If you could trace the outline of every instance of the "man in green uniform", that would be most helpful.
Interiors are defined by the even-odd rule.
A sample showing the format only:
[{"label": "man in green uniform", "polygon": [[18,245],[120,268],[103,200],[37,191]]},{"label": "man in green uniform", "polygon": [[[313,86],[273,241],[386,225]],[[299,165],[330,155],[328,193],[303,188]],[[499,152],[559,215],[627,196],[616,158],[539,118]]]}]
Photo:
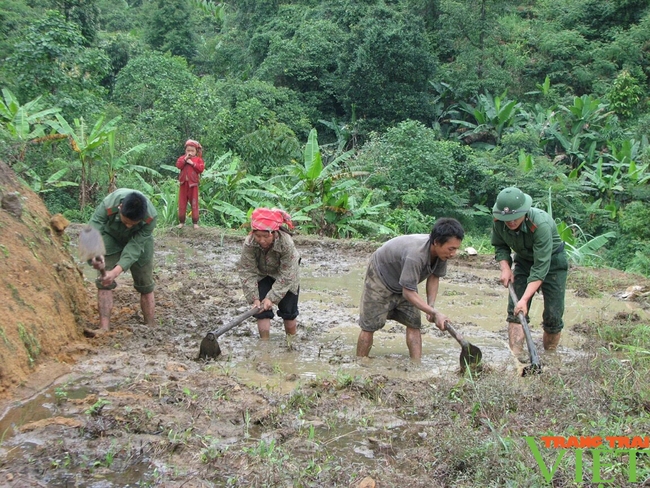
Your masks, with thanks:
[{"label": "man in green uniform", "polygon": [[[508,306],[508,327],[509,345],[514,355],[518,358],[522,356],[525,337],[518,315],[521,311],[528,318],[529,307],[534,293],[541,288],[544,300],[543,321],[543,345],[545,350],[552,351],[557,349],[561,332],[564,326],[563,317],[568,264],[563,242],[558,233],[556,224],[550,215],[541,209],[531,208],[532,198],[514,186],[500,191],[493,209],[494,221],[492,231],[491,242],[496,252],[495,258],[499,263],[501,271],[500,281],[506,288],[511,282],[519,300],[516,304],[509,297]],[[512,268],[513,260],[510,251],[514,251],[514,269]]]},{"label": "man in green uniform", "polygon": [[153,268],[153,233],[156,223],[157,212],[149,200],[140,192],[124,188],[119,189],[108,195],[96,209],[89,224],[101,233],[106,249],[106,255],[103,261],[92,261],[93,267],[99,270],[106,269],[106,273],[95,281],[98,291],[98,306],[100,318],[100,329],[103,333],[109,329],[110,317],[113,304],[113,290],[117,285],[116,278],[125,271],[130,270],[134,281],[134,287],[141,295],[140,302],[145,323],[150,326],[155,324],[155,310]]}]

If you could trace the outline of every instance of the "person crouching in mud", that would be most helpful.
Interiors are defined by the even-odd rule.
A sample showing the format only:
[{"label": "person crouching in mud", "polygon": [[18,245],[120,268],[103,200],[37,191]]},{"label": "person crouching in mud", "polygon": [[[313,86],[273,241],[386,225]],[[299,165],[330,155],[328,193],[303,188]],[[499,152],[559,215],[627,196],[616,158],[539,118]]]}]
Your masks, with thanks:
[{"label": "person crouching in mud", "polygon": [[287,336],[292,336],[296,334],[297,325],[299,288],[299,266],[300,258],[288,229],[293,229],[291,218],[285,211],[278,209],[259,208],[253,211],[251,219],[251,231],[245,240],[240,260],[240,277],[244,294],[247,301],[254,308],[260,307],[263,311],[253,316],[257,319],[259,335],[262,340],[268,340],[270,334],[271,320],[274,316],[273,305],[278,307],[277,315],[283,319]]}]

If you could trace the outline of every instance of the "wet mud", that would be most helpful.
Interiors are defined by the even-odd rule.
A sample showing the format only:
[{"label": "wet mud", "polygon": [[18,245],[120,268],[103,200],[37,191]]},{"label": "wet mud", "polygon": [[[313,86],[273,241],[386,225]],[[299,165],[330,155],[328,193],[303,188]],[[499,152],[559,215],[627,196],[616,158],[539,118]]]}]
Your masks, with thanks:
[{"label": "wet mud", "polygon": [[[414,399],[434,395],[440,378],[458,381],[460,346],[451,336],[427,324],[423,332],[423,355],[421,365],[409,361],[403,326],[391,321],[376,335],[369,360],[355,359],[359,299],[366,265],[375,244],[295,238],[302,255],[298,334],[289,343],[279,318],[273,320],[270,341],[260,342],[254,319],[249,319],[217,339],[222,353],[214,362],[197,360],[202,338],[246,310],[236,270],[243,237],[223,234],[213,229],[184,229],[164,232],[156,239],[157,327],[143,325],[137,296],[127,273],[116,288],[111,332],[89,340],[74,365],[46,364],[0,408],[0,486],[82,486],[86,487],[169,486],[356,486],[369,476],[377,477],[377,460],[392,464],[390,472],[383,470],[384,487],[407,479],[412,486],[437,486],[417,477],[417,463],[432,462],[417,446],[436,425],[428,410]],[[481,349],[485,368],[511,382],[520,376],[522,366],[508,351],[505,315],[507,292],[498,282],[498,268],[491,256],[460,256],[450,263],[448,275],[442,280],[437,305],[467,339]],[[636,313],[647,319],[647,310],[610,292],[589,298],[572,288],[567,294],[565,331],[559,353],[566,361],[590,354],[580,324],[610,320],[617,314]],[[541,299],[537,296],[531,310],[532,335],[541,353]],[[88,293],[94,296],[93,271],[85,267]],[[615,286],[624,290],[624,277]]]}]

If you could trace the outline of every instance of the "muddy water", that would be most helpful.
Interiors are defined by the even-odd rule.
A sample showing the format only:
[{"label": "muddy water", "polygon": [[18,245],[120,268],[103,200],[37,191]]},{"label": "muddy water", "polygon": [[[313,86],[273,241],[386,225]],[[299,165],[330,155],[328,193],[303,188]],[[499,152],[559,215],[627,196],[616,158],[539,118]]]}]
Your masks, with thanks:
[{"label": "muddy water", "polygon": [[[227,368],[241,380],[251,385],[289,391],[301,380],[320,376],[381,374],[398,378],[423,379],[436,375],[457,374],[459,367],[460,346],[446,333],[440,332],[423,318],[423,356],[420,366],[409,361],[403,326],[390,320],[383,329],[375,334],[370,361],[358,361],[354,358],[358,333],[358,308],[365,270],[365,262],[358,262],[339,274],[323,276],[318,267],[302,268],[299,337],[291,347],[287,347],[280,319],[274,319],[271,339],[267,344],[258,341],[254,319],[245,325],[245,333],[240,329],[235,338],[224,337],[219,341],[227,356]],[[467,339],[482,350],[484,363],[516,372],[521,366],[511,355],[508,348],[505,315],[507,292],[497,281],[497,272],[493,270],[472,269],[452,264],[447,277],[442,280],[437,305]],[[565,328],[560,349],[560,354],[573,356],[584,354],[580,349],[584,341],[583,336],[572,332],[572,325],[589,321],[609,321],[616,313],[635,311],[643,317],[648,316],[637,304],[620,300],[610,295],[596,298],[579,298],[569,289],[566,301]],[[541,350],[541,328],[542,296],[534,298],[530,313],[531,335]]]},{"label": "muddy water", "polygon": [[[218,339],[223,354],[207,368],[233,376],[249,385],[289,392],[301,381],[321,376],[382,374],[391,377],[419,380],[436,375],[457,374],[459,367],[460,347],[448,333],[439,331],[423,317],[423,354],[421,364],[417,365],[409,360],[403,325],[390,321],[375,335],[370,361],[358,361],[355,356],[358,327],[358,307],[369,253],[344,254],[316,248],[303,255],[298,336],[288,345],[280,318],[273,318],[270,341],[262,342],[258,338],[255,320],[250,319]],[[508,350],[505,314],[507,291],[498,282],[498,270],[472,267],[470,263],[452,260],[447,275],[442,281],[436,307],[446,315],[467,340],[482,349],[485,364],[514,371],[521,367]],[[158,251],[161,274],[175,277],[175,266],[190,266],[186,279],[202,280],[202,271],[192,269],[192,263],[204,263],[215,273],[237,287],[236,268],[240,250],[239,244],[219,242],[211,246],[178,240],[171,249]],[[573,325],[590,321],[607,322],[618,313],[635,311],[645,320],[648,314],[635,302],[624,301],[608,293],[596,298],[577,297],[572,289],[566,294],[565,327],[560,348],[560,354],[573,356],[582,354],[583,335],[572,332]],[[217,327],[200,328],[200,313],[189,310],[186,317],[172,317],[171,321],[186,322],[195,331],[192,338],[183,333],[177,339],[180,358],[169,358],[185,360],[197,356],[199,343],[204,333]],[[533,301],[530,313],[531,334],[540,351],[542,300],[539,295]],[[239,290],[234,289],[236,308],[223,310],[219,317],[224,323],[247,309]],[[180,292],[185,286],[183,278],[179,277],[166,285],[164,292],[171,295]],[[84,267],[88,280],[94,279],[93,271]],[[209,296],[205,301],[209,305],[219,297]],[[123,286],[131,287],[127,276]]]}]

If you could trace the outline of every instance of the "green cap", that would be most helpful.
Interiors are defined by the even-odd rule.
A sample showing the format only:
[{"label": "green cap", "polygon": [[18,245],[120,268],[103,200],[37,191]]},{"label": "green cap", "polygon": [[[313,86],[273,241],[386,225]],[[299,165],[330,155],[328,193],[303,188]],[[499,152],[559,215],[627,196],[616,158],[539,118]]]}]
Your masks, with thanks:
[{"label": "green cap", "polygon": [[497,197],[493,210],[493,215],[495,219],[502,221],[511,221],[523,217],[531,207],[532,203],[532,199],[529,195],[524,193],[516,187],[509,187],[502,190]]}]

